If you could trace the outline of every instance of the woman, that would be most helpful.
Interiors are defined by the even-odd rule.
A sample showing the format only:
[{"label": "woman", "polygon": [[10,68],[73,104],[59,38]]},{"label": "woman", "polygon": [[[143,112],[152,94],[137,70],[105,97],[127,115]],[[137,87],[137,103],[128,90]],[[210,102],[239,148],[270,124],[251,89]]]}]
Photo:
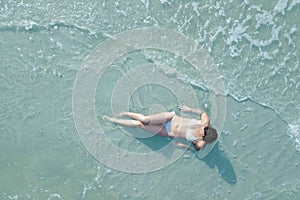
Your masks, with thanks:
[{"label": "woman", "polygon": [[[137,127],[142,129],[165,137],[176,138],[184,138],[192,143],[197,151],[204,147],[206,143],[211,143],[217,139],[218,135],[216,130],[210,126],[210,120],[207,113],[202,110],[194,109],[182,104],[177,107],[183,111],[188,112],[192,112],[200,115],[200,119],[196,119],[184,118],[176,115],[174,111],[172,112],[165,112],[153,115],[147,116],[138,113],[128,112],[124,112],[119,115],[119,117],[127,116],[133,119],[132,120],[116,118],[112,118],[107,116],[103,116],[104,119],[115,123],[131,127]],[[177,146],[183,147],[191,150],[189,146],[179,142],[175,142],[176,147]]]}]

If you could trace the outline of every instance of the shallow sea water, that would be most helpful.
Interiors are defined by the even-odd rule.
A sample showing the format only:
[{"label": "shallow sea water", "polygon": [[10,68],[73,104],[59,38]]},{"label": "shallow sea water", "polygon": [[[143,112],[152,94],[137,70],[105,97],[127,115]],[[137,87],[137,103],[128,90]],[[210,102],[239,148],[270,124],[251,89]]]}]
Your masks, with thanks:
[{"label": "shallow sea water", "polygon": [[[13,1],[5,0],[0,2],[0,147],[0,199],[267,199],[298,199],[300,195],[300,132],[300,106],[300,72],[299,68],[300,48],[299,28],[300,0],[244,1],[240,0],[218,1],[175,1],[171,0],[97,1]],[[146,173],[128,173],[119,171],[102,164],[89,153],[79,138],[73,118],[72,96],[77,73],[85,59],[97,45],[116,34],[130,29],[152,27],[171,29],[181,33],[196,41],[210,56],[218,68],[225,86],[226,116],[221,136],[212,151],[203,159],[199,159],[191,152],[185,152],[179,159],[157,171]],[[154,151],[171,142],[158,136],[147,138],[131,137],[148,134],[141,131],[128,129],[102,121],[101,115],[112,115],[111,98],[119,79],[135,67],[147,64],[160,63],[173,69],[176,73],[170,72],[167,76],[193,88],[199,102],[197,106],[204,108],[211,114],[212,103],[207,85],[186,60],[169,52],[152,49],[145,49],[131,52],[114,61],[106,70],[95,89],[95,110],[99,125],[103,128],[106,136],[112,144],[129,152],[140,152],[147,153]],[[147,84],[139,87],[130,97],[129,110],[147,114],[165,110],[174,110],[180,114],[176,108],[178,97],[167,88],[156,84]]]}]

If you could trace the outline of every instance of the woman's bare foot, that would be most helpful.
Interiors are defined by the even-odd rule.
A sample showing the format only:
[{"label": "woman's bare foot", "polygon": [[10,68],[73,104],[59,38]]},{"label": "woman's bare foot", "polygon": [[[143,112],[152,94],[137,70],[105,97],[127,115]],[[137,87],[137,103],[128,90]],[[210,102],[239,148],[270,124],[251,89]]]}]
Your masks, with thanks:
[{"label": "woman's bare foot", "polygon": [[121,117],[128,116],[128,112],[123,112],[119,113],[116,117]]},{"label": "woman's bare foot", "polygon": [[111,122],[115,122],[116,119],[111,117],[109,117],[105,115],[101,117],[103,118],[101,119],[106,120]]}]

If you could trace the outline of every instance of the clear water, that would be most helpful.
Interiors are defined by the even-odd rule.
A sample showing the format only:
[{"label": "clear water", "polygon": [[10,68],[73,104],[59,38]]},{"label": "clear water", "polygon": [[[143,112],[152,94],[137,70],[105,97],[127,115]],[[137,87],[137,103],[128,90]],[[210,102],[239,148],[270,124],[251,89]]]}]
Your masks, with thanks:
[{"label": "clear water", "polygon": [[[175,1],[171,0],[109,1],[12,1],[0,1],[0,89],[1,93],[0,116],[0,195],[1,199],[202,199],[299,199],[300,177],[299,165],[300,161],[300,111],[299,30],[300,0],[240,1]],[[198,159],[191,152],[187,152],[173,163],[159,170],[149,173],[136,174],[123,172],[109,168],[89,154],[78,136],[73,117],[72,99],[74,83],[78,72],[84,60],[95,47],[108,38],[123,31],[143,27],[154,27],[165,28],[177,31],[197,41],[202,48],[206,50],[218,68],[225,84],[226,96],[226,113],[225,124],[218,142],[212,152],[203,159]],[[104,74],[98,85],[95,100],[97,119],[112,144],[131,152],[150,152],[161,147],[166,141],[158,136],[150,139],[135,138],[123,133],[136,134],[145,134],[131,129],[125,131],[119,127],[102,121],[101,114],[111,114],[110,99],[115,85],[120,78],[135,66],[152,63],[163,63],[177,72],[168,76],[191,86],[199,100],[198,106],[206,108],[211,113],[211,102],[204,81],[195,74],[190,65],[180,58],[167,52],[151,50],[134,51],[114,61]],[[139,88],[131,97],[130,110],[146,113],[152,113],[162,109],[169,110],[176,109],[177,99],[167,88],[149,84]]]}]

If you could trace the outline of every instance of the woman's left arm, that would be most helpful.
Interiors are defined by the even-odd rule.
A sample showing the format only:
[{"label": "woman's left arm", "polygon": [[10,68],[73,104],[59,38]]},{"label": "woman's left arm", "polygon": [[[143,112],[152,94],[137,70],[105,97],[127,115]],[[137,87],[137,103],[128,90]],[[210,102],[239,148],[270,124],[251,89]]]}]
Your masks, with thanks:
[{"label": "woman's left arm", "polygon": [[175,143],[174,141],[174,145],[177,147],[181,147],[186,149],[189,150],[193,151],[194,150],[190,148],[190,146],[184,144],[176,141]]},{"label": "woman's left arm", "polygon": [[184,111],[186,112],[190,112],[195,113],[200,115],[201,124],[208,126],[209,126],[210,120],[208,115],[205,111],[201,109],[197,109],[191,108],[181,103],[178,106],[179,109]]}]

